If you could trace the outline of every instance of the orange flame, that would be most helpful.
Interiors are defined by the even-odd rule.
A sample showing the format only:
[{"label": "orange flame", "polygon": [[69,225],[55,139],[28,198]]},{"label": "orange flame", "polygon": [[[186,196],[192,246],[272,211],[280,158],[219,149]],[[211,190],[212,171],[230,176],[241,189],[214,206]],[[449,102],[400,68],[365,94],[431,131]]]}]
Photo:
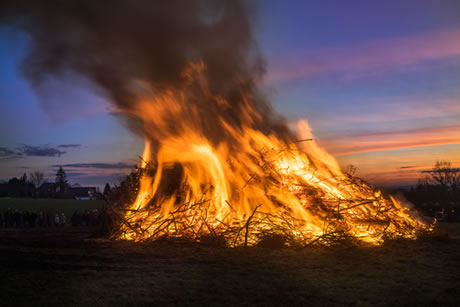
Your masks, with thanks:
[{"label": "orange flame", "polygon": [[[164,235],[192,237],[199,240],[203,235],[222,235],[231,246],[256,244],[265,234],[278,234],[287,236],[305,244],[321,241],[327,244],[337,237],[348,237],[378,245],[387,237],[415,238],[419,230],[430,230],[432,226],[426,224],[403,202],[392,197],[388,199],[365,183],[343,173],[335,159],[321,148],[314,140],[297,143],[283,140],[274,133],[265,133],[253,127],[253,121],[261,116],[253,107],[250,95],[243,93],[240,113],[241,126],[233,125],[216,114],[216,119],[224,129],[221,142],[216,144],[203,135],[203,120],[194,104],[187,104],[187,99],[197,99],[186,90],[168,90],[149,98],[142,98],[135,108],[124,111],[143,119],[146,142],[142,166],[156,170],[153,174],[146,174],[142,176],[137,197],[124,213],[123,223],[118,238],[139,241],[157,238]],[[198,80],[201,94],[221,107],[231,108],[225,99],[211,94],[199,72],[205,68],[204,64],[191,65],[182,75],[189,85]],[[173,176],[180,181],[180,185],[174,189],[173,193],[167,192],[170,170],[179,164],[181,172]],[[298,124],[297,136],[302,139],[311,138],[311,130],[307,122],[303,121]]]}]

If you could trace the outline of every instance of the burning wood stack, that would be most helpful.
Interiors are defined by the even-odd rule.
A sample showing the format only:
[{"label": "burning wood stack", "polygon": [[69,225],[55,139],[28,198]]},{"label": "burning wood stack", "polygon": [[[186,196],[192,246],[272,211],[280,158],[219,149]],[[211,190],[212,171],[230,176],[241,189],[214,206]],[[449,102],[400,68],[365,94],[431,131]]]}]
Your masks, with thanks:
[{"label": "burning wood stack", "polygon": [[[140,187],[136,200],[131,204],[122,204],[117,214],[121,222],[114,234],[116,238],[138,241],[154,240],[165,237],[182,238],[198,241],[211,237],[217,240],[223,240],[227,246],[245,246],[257,244],[267,238],[280,237],[287,245],[333,244],[337,242],[380,244],[386,239],[397,238],[416,238],[417,234],[431,230],[432,225],[426,224],[416,212],[410,209],[410,205],[392,197],[386,198],[378,191],[359,179],[343,173],[334,158],[327,154],[313,141],[300,147],[297,142],[286,143],[272,135],[265,135],[258,131],[249,129],[240,131],[240,151],[233,152],[224,147],[214,148],[204,139],[189,133],[170,142],[164,140],[161,150],[152,156],[147,142],[140,179]],[[310,134],[307,122],[300,122],[299,127],[299,137]]]},{"label": "burning wood stack", "polygon": [[2,2],[0,22],[10,24],[30,33],[32,49],[22,67],[34,87],[39,88],[51,77],[78,76],[113,104],[112,111],[123,115],[130,129],[146,141],[137,199],[132,203],[119,204],[120,225],[115,234],[117,238],[138,241],[153,240],[164,236],[183,237],[199,240],[207,236],[222,237],[229,246],[254,245],[265,236],[282,236],[300,244],[329,243],[345,238],[377,244],[388,238],[397,237],[416,238],[417,232],[430,229],[406,204],[393,198],[386,198],[363,182],[343,174],[335,159],[321,149],[315,141],[295,142],[312,138],[307,122],[300,122],[297,133],[291,132],[283,121],[273,112],[256,85],[261,82],[266,67],[251,33],[251,12],[243,0],[219,0],[123,1],[115,4],[110,0],[73,2],[53,0],[44,1],[8,0]]}]

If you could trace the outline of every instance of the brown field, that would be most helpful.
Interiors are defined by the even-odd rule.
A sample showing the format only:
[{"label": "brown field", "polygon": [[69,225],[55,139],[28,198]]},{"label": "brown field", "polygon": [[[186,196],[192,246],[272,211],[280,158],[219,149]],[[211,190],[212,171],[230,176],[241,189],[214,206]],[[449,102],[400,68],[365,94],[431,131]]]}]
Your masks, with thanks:
[{"label": "brown field", "polygon": [[89,230],[83,228],[0,230],[0,306],[165,306],[233,306],[237,305],[284,306],[294,305],[409,306],[458,306],[460,301],[460,224],[442,224],[435,236],[414,241],[393,241],[378,247],[343,247],[295,249],[291,248],[269,249],[259,247],[230,249],[195,245],[164,243],[160,245],[147,245],[107,240],[95,237]]}]

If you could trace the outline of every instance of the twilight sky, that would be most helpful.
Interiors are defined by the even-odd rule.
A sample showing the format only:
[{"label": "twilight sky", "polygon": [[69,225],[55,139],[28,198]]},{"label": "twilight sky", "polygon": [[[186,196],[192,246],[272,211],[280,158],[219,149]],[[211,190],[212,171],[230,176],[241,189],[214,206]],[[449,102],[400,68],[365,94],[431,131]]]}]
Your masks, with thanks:
[{"label": "twilight sky", "polygon": [[[254,21],[255,37],[267,62],[267,74],[261,86],[275,109],[292,124],[301,119],[308,120],[319,143],[336,157],[342,165],[353,164],[358,167],[357,174],[375,184],[393,186],[414,184],[423,170],[429,168],[438,160],[449,160],[458,166],[460,162],[460,14],[460,2],[456,0],[372,1],[276,1],[258,0],[258,18]],[[0,162],[0,179],[6,179],[36,170],[42,170],[52,181],[59,165],[64,167],[71,183],[102,186],[107,182],[115,183],[135,165],[143,149],[143,140],[129,132],[122,120],[110,112],[110,104],[101,97],[88,91],[83,79],[69,84],[59,80],[53,80],[37,94],[24,79],[18,66],[25,54],[29,40],[27,35],[8,27],[0,27]],[[46,108],[40,103],[46,99]]]}]

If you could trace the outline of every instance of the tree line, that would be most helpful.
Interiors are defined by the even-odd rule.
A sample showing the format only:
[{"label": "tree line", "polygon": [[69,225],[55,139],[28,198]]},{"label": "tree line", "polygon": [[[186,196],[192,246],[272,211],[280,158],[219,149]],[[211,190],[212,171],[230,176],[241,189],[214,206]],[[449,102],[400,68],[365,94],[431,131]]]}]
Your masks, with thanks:
[{"label": "tree line", "polygon": [[92,187],[87,187],[71,186],[68,182],[66,173],[61,166],[56,173],[54,181],[49,182],[45,177],[44,173],[40,171],[34,171],[28,174],[24,173],[20,178],[14,177],[4,183],[0,184],[0,197],[23,197],[46,198],[75,198],[79,197],[95,199],[103,199],[105,195],[110,195],[112,190],[108,182],[106,185],[103,193],[100,193],[98,188]]},{"label": "tree line", "polygon": [[454,167],[450,161],[437,161],[433,167],[429,170],[423,171],[424,176],[419,179],[417,185],[404,193],[407,199],[415,205],[420,210],[426,214],[450,221],[459,221],[460,215],[460,168]]}]

